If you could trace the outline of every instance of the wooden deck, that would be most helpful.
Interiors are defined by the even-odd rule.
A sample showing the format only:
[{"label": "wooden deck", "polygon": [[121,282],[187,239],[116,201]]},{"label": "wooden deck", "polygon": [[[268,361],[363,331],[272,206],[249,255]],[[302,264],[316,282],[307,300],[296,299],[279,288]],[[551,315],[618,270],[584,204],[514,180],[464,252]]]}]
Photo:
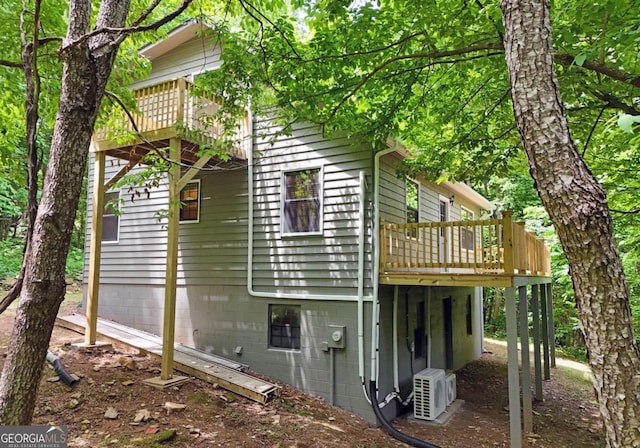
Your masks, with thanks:
[{"label": "wooden deck", "polygon": [[380,230],[381,247],[379,280],[381,284],[397,285],[448,286],[484,286],[509,287],[524,283],[537,283],[542,279],[546,281],[551,275],[550,252],[543,239],[538,238],[535,233],[525,230],[524,223],[512,221],[512,213],[506,211],[501,219],[408,223],[381,223]]},{"label": "wooden deck", "polygon": [[[98,152],[105,151],[110,156],[126,160],[138,160],[144,163],[144,158],[156,148],[168,147],[170,139],[180,139],[182,148],[181,160],[185,163],[194,163],[199,159],[200,151],[205,147],[214,147],[229,154],[233,160],[246,160],[251,146],[251,135],[249,113],[236,122],[236,133],[230,136],[221,124],[222,117],[217,116],[221,105],[212,97],[195,95],[193,84],[183,78],[180,78],[144,87],[133,91],[136,102],[136,110],[126,113],[121,110],[117,111],[95,132],[93,149]],[[220,163],[221,157],[215,157],[216,163]]]},{"label": "wooden deck", "polygon": [[[213,355],[179,344],[175,344],[174,359],[174,366],[176,370],[218,385],[237,394],[264,404],[272,398],[280,395],[280,387],[242,372],[248,366],[224,358]],[[100,339],[119,344],[125,345],[160,360],[162,353],[162,341],[160,337],[107,320],[98,319],[97,328],[97,333]],[[58,317],[56,323],[60,326],[81,333],[85,332],[86,317],[78,314]]]}]

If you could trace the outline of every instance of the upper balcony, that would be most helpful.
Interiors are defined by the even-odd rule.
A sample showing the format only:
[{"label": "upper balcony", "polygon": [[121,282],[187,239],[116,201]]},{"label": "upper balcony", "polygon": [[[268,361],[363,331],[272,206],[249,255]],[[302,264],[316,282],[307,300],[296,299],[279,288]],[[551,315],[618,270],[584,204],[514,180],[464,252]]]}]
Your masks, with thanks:
[{"label": "upper balcony", "polygon": [[512,212],[504,212],[501,219],[413,223],[399,224],[381,222],[380,283],[393,285],[454,286],[490,286],[503,287],[514,286],[518,283],[535,283],[551,276],[550,252],[544,241],[531,232],[525,230],[524,223],[512,221]]},{"label": "upper balcony", "polygon": [[[181,140],[182,154],[182,161],[188,163],[196,163],[200,149],[204,146],[214,145],[223,139],[223,127],[213,119],[220,106],[213,97],[197,96],[193,95],[193,84],[182,78],[144,87],[134,90],[136,109],[130,116],[123,112],[110,121],[108,125],[96,130],[94,137],[94,151],[106,151],[108,155],[126,160],[141,159],[150,151],[160,148],[168,147],[170,139],[175,138]],[[232,138],[234,143],[228,152],[233,159],[246,160],[251,146],[251,132],[248,114],[237,122],[237,133]]]}]

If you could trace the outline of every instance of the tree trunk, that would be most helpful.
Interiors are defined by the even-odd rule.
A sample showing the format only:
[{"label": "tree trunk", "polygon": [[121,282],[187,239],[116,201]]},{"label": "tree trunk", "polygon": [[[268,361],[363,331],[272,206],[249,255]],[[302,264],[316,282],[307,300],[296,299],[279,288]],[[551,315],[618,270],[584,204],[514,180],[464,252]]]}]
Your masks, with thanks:
[{"label": "tree trunk", "polygon": [[640,355],[634,336],[629,301],[629,290],[613,235],[612,223],[604,191],[594,178],[578,152],[572,140],[562,106],[554,67],[549,4],[547,0],[502,0],[505,35],[504,44],[510,77],[514,114],[538,193],[555,227],[568,260],[578,310],[594,378],[594,385],[604,423],[608,445],[612,447],[640,447]]},{"label": "tree trunk", "polygon": [[[56,315],[65,293],[65,266],[91,138],[98,110],[118,47],[110,44],[111,36],[103,34],[92,38],[79,41],[61,51],[64,64],[61,95],[40,204],[34,226],[34,232],[26,257],[24,284],[6,359],[0,382],[0,425],[26,425],[31,422],[41,373]],[[89,32],[91,21],[91,0],[72,0],[69,4],[69,22],[67,35],[63,47],[77,40]],[[101,5],[95,28],[124,26],[130,0],[104,0]]]}]

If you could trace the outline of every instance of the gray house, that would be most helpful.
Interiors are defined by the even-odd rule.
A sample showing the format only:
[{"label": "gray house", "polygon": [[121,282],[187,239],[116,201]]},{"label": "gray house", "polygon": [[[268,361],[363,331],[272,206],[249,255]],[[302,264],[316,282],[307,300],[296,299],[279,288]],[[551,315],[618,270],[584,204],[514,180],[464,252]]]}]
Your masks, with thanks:
[{"label": "gray house", "polygon": [[[455,371],[482,354],[483,325],[482,286],[504,287],[510,307],[516,306],[515,291],[529,286],[547,300],[550,271],[548,249],[505,212],[501,218],[487,218],[491,204],[467,185],[398,178],[396,171],[406,152],[400,143],[390,139],[386,149],[378,152],[363,144],[339,137],[326,138],[315,126],[297,125],[290,136],[282,136],[273,121],[248,114],[237,131],[243,139],[227,161],[198,156],[198,146],[216,139],[215,132],[199,132],[197,118],[215,109],[215,100],[190,96],[190,81],[201,72],[220,66],[220,52],[198,22],[189,22],[170,33],[166,39],[142,50],[153,66],[150,77],[132,86],[138,99],[137,134],[131,138],[117,138],[106,128],[96,132],[92,156],[90,204],[86,267],[88,343],[98,315],[193,347],[250,365],[252,370],[297,387],[374,421],[368,383],[373,379],[384,416],[395,417],[425,387],[443,384],[444,405],[422,394],[414,409],[430,419],[455,397]],[[116,180],[145,160],[143,156],[159,148],[172,160],[179,162],[159,186],[138,197],[126,189],[113,189]],[[122,213],[118,215],[103,205],[114,198],[122,198]],[[158,221],[157,212],[172,207],[175,220]],[[175,327],[166,329],[167,315]]]}]

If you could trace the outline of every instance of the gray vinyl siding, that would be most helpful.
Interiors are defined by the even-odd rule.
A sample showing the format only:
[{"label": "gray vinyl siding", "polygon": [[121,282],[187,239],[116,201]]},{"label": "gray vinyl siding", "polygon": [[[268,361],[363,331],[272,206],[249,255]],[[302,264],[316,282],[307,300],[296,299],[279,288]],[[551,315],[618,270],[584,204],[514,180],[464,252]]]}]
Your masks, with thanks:
[{"label": "gray vinyl siding", "polygon": [[184,43],[170,52],[159,57],[153,61],[153,67],[148,77],[143,80],[133,84],[131,88],[138,88],[173,79],[195,75],[218,68],[221,64],[220,56],[221,52],[220,45],[215,43],[213,35],[199,36]]},{"label": "gray vinyl siding", "polygon": [[[359,176],[361,171],[371,178],[372,151],[364,146],[355,146],[345,138],[326,138],[322,136],[320,129],[314,126],[296,126],[291,136],[278,138],[274,145],[269,139],[277,129],[270,126],[268,121],[260,120],[255,123],[259,136],[255,148],[261,155],[255,164],[254,173],[253,283],[254,289],[261,292],[298,294],[345,295],[356,296],[358,280],[358,249],[360,194]],[[283,170],[296,170],[321,167],[323,199],[323,225],[321,235],[297,236],[281,235],[281,182]],[[371,191],[366,194],[366,231],[367,251],[371,249]],[[367,263],[365,275],[367,289],[371,287],[371,265]]]},{"label": "gray vinyl siding", "polygon": [[[226,285],[246,285],[247,233],[247,169],[223,171],[201,175],[200,221],[196,223],[181,223],[178,256],[178,285],[195,285],[220,283]],[[118,242],[103,243],[100,275],[101,283],[163,285],[166,277],[166,221],[159,222],[157,213],[167,209],[168,199],[167,187],[165,183],[151,190],[148,197],[144,193],[139,197],[135,196],[133,202],[127,187],[121,189],[121,197],[125,200],[121,210]],[[89,194],[87,233],[85,255],[85,282],[88,272],[88,254],[92,214],[91,198]],[[117,160],[107,164],[107,179],[119,169]],[[91,168],[89,177],[92,183],[93,172]]]},{"label": "gray vinyl siding", "polygon": [[[380,217],[386,221],[393,223],[406,223],[405,192],[405,180],[398,177],[397,170],[401,161],[401,157],[395,153],[381,157],[380,172]],[[473,211],[476,219],[481,219],[481,210],[478,205],[464,198],[456,197],[453,192],[444,185],[419,179],[413,179],[419,184],[419,222],[436,222],[440,220],[439,203],[441,199],[449,201],[449,198],[454,197],[454,202],[453,206],[448,205],[450,221],[459,221],[461,216],[461,206]]]}]

